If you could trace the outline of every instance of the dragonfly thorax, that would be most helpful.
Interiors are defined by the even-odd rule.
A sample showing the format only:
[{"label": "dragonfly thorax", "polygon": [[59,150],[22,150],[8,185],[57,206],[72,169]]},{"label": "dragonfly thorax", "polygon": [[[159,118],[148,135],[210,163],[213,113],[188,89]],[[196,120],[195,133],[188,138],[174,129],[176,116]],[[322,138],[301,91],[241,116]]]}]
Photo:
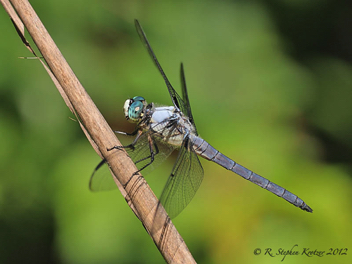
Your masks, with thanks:
[{"label": "dragonfly thorax", "polygon": [[123,107],[124,111],[125,117],[128,121],[135,123],[139,122],[144,115],[145,109],[147,105],[147,104],[146,100],[142,97],[141,96],[137,96],[135,97],[134,97],[125,101],[124,108]]},{"label": "dragonfly thorax", "polygon": [[149,124],[149,127],[145,129],[152,131],[154,137],[159,137],[163,141],[170,145],[174,146],[179,147],[181,146],[185,136],[195,133],[195,129],[189,120],[187,116],[186,116],[176,108],[173,106],[164,106],[162,107],[157,107],[152,110],[148,124]]}]

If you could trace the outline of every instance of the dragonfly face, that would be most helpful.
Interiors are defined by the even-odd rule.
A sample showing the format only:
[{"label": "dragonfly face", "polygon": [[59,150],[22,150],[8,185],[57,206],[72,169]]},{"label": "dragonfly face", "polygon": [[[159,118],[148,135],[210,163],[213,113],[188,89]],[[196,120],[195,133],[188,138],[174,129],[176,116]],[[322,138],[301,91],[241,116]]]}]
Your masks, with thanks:
[{"label": "dragonfly face", "polygon": [[[265,178],[242,166],[224,155],[198,136],[188,96],[182,62],[180,71],[181,79],[182,97],[177,93],[170,83],[156,57],[138,21],[135,20],[136,28],[142,42],[145,46],[155,65],[161,74],[167,87],[173,106],[155,107],[153,103],[147,104],[143,97],[137,96],[127,100],[124,105],[124,113],[127,120],[137,123],[136,130],[132,133],[118,132],[123,135],[136,136],[132,144],[124,147],[116,146],[109,150],[125,148],[129,155],[136,164],[139,170],[145,175],[148,170],[161,164],[175,149],[179,149],[178,157],[161,195],[160,201],[171,218],[176,217],[191,201],[200,186],[204,175],[203,169],[199,160],[198,156],[214,162],[232,172],[273,193],[305,211],[312,212],[311,208],[302,200],[298,196],[271,182]],[[93,177],[98,168],[106,161],[104,160],[98,165],[91,178],[90,185],[91,190],[102,190],[99,177]],[[113,182],[110,175],[110,181]]]},{"label": "dragonfly face", "polygon": [[124,110],[125,118],[129,121],[133,123],[137,123],[141,120],[144,115],[144,114],[146,107],[147,104],[144,98],[140,96],[136,96],[131,99],[126,100],[124,106]]}]

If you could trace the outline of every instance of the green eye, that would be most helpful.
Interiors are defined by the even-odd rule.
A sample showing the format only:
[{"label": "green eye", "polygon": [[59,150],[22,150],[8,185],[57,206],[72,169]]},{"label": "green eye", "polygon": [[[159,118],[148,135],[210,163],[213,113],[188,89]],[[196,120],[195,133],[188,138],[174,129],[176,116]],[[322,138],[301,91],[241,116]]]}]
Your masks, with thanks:
[{"label": "green eye", "polygon": [[140,96],[136,96],[129,101],[130,105],[128,107],[128,119],[129,119],[133,122],[137,122],[139,121],[144,110],[145,104],[146,104],[144,98]]}]

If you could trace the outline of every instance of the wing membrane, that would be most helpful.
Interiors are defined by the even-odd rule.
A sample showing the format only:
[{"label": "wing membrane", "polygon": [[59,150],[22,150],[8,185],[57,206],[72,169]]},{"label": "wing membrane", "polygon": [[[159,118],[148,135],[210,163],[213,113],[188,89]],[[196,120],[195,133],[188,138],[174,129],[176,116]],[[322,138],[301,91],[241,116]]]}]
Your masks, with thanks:
[{"label": "wing membrane", "polygon": [[[144,133],[138,141],[134,149],[135,150],[127,149],[129,155],[136,165],[139,170],[141,168],[151,161],[150,159],[146,159],[142,161],[141,160],[149,156],[150,156],[149,142],[148,141],[147,133]],[[158,148],[159,152],[155,156],[153,163],[148,166],[142,171],[144,175],[147,175],[160,165],[160,164],[166,160],[166,159],[172,152],[175,149],[174,146],[167,144],[157,138],[152,136],[152,138],[156,144]]]},{"label": "wing membrane", "polygon": [[194,127],[196,135],[198,135],[194,120],[192,113],[188,95],[186,83],[184,71],[183,63],[181,63],[180,72],[181,81],[182,91],[183,102],[185,109],[186,107],[186,112],[184,112],[188,117],[191,123]]},{"label": "wing membrane", "polygon": [[184,103],[182,99],[174,89],[169,81],[160,64],[157,59],[157,58],[150,45],[145,33],[144,32],[141,26],[138,21],[139,20],[135,20],[135,24],[137,32],[139,35],[142,42],[146,48],[152,60],[161,74],[165,82],[172,100],[174,106],[181,110],[184,114],[188,114],[187,108]]},{"label": "wing membrane", "polygon": [[196,153],[192,150],[191,146],[188,150],[187,148],[190,143],[188,137],[184,142],[180,150],[178,157],[171,174],[168,179],[160,198],[160,201],[168,213],[171,219],[172,218],[176,217],[190,202],[199,188],[204,176],[204,172],[200,162]]},{"label": "wing membrane", "polygon": [[89,189],[94,192],[103,191],[113,190],[113,189],[117,188],[116,184],[115,184],[109,169],[109,167],[105,159],[103,159],[97,166],[94,171],[90,178],[89,185]]}]

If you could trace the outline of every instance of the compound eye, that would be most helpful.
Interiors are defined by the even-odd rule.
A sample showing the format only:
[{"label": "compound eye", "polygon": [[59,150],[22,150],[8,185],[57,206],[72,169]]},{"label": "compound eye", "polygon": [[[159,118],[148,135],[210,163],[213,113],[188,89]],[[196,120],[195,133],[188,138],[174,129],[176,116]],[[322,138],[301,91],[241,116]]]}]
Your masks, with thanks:
[{"label": "compound eye", "polygon": [[131,99],[126,100],[124,106],[124,111],[126,119],[130,121],[131,122],[139,122],[143,115],[145,108],[147,104],[144,98],[140,96],[136,96]]},{"label": "compound eye", "polygon": [[141,117],[141,115],[144,109],[144,105],[143,102],[139,101],[134,101],[130,106],[128,112],[128,116],[131,121],[138,122]]}]

